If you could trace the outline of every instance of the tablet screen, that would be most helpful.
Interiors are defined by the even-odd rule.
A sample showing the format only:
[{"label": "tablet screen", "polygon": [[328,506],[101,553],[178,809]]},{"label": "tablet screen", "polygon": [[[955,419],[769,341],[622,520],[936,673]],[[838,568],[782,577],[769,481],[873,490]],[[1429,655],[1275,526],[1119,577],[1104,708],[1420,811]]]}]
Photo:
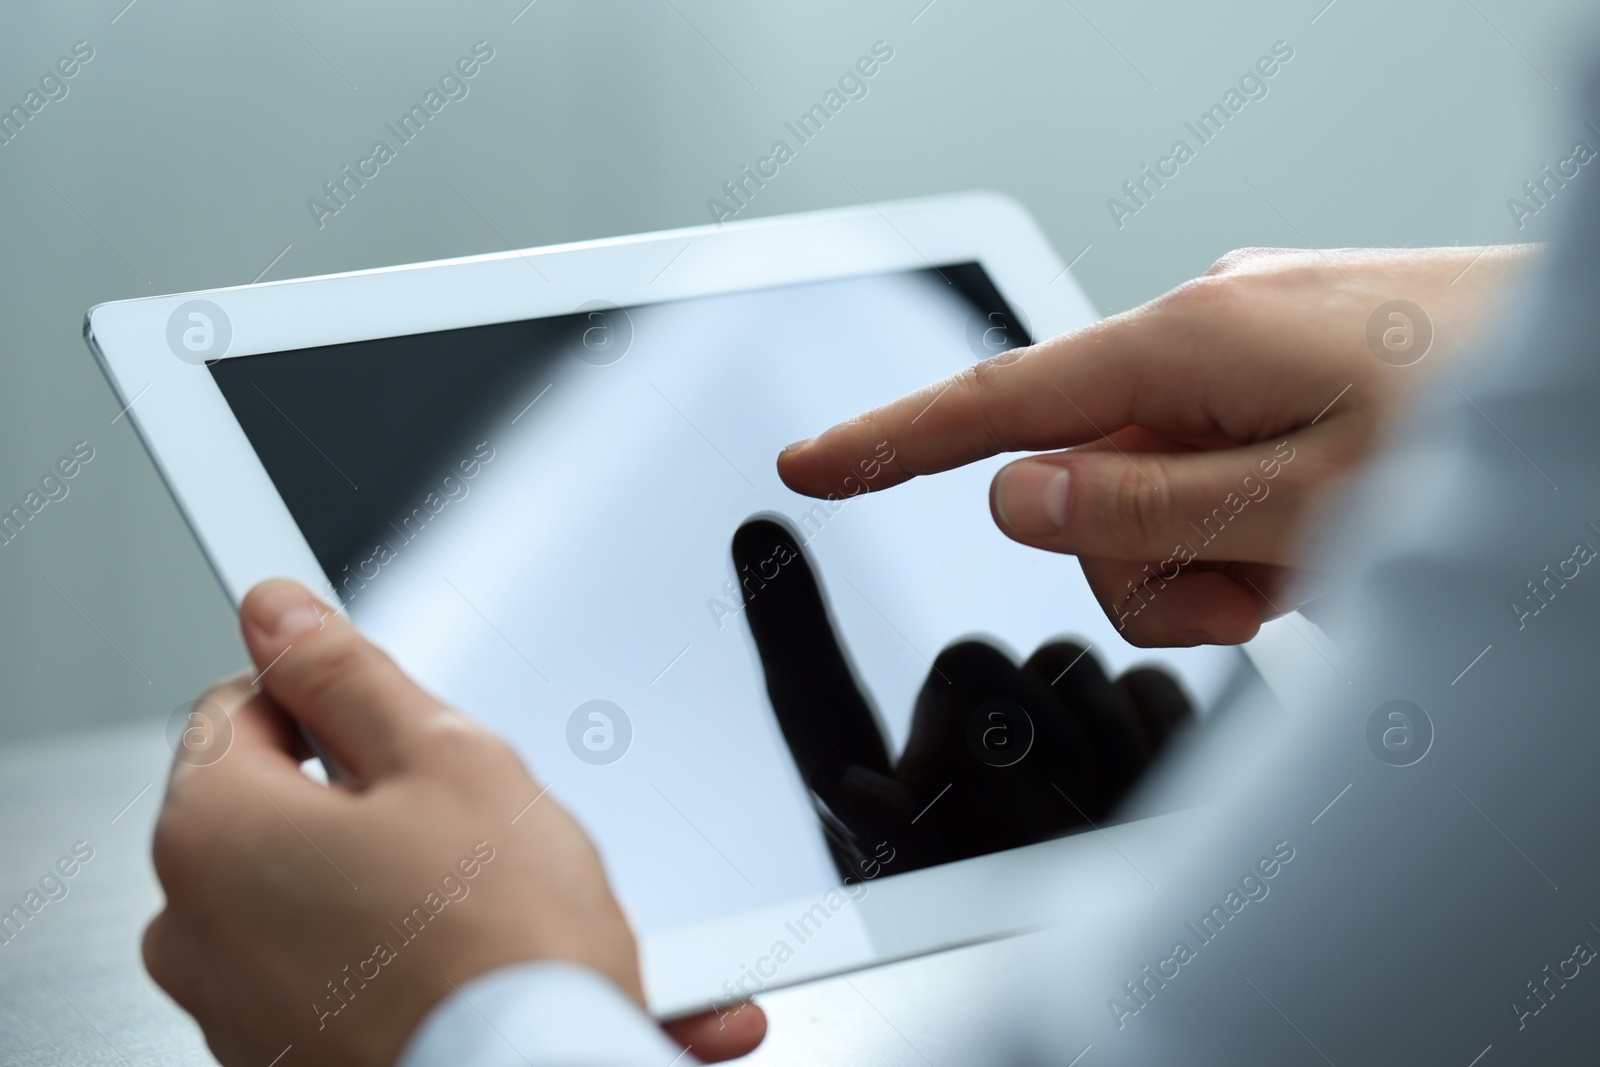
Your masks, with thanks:
[{"label": "tablet screen", "polygon": [[[919,832],[944,840],[974,804],[965,772],[934,768],[908,787],[896,766],[935,683],[946,646],[974,635],[1016,664],[1063,635],[1091,651],[1080,671],[1160,662],[1198,707],[1215,698],[1233,661],[1212,649],[1148,653],[1123,644],[1091,598],[1075,560],[1019,547],[994,529],[986,494],[997,460],[865,496],[894,449],[885,440],[829,501],[800,498],[778,481],[773,460],[784,445],[1029,338],[980,266],[971,262],[619,308],[597,302],[567,315],[220,360],[209,369],[353,621],[433,692],[502,733],[596,839],[625,910],[645,935],[824,892],[851,879],[893,875],[946,858],[916,847]],[[840,696],[826,664],[808,671],[810,632],[790,641],[766,581],[810,572],[860,701]],[[999,724],[1003,752],[1053,744],[1049,723],[1018,722],[1013,703],[956,724],[978,758]],[[823,763],[862,739],[887,755],[843,759],[853,793],[830,793],[840,775]],[[968,853],[1024,840],[967,818]],[[764,524],[746,560],[733,557],[736,530],[763,514]],[[1076,820],[1064,806],[1027,834],[1054,833]],[[784,536],[800,567],[773,560]],[[1045,775],[1069,806],[1075,789]]]}]

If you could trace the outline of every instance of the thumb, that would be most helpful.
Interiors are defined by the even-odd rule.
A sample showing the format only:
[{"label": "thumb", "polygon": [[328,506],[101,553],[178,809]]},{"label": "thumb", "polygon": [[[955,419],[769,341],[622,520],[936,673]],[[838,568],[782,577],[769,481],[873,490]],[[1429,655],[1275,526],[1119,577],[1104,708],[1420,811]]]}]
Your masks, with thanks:
[{"label": "thumb", "polygon": [[1307,499],[1308,461],[1292,464],[1297,449],[1286,442],[1207,451],[1127,454],[1093,447],[1028,458],[1007,465],[996,474],[991,491],[991,508],[999,528],[1013,539],[1035,547],[1082,556],[1129,561],[1165,561],[1180,567],[1195,559],[1283,563],[1293,546],[1292,529]]},{"label": "thumb", "polygon": [[420,744],[421,727],[445,710],[439,702],[421,689],[386,655],[302,586],[288,580],[276,579],[261,583],[249,592],[240,606],[241,631],[259,673],[259,685],[343,766],[365,783],[399,772]]}]

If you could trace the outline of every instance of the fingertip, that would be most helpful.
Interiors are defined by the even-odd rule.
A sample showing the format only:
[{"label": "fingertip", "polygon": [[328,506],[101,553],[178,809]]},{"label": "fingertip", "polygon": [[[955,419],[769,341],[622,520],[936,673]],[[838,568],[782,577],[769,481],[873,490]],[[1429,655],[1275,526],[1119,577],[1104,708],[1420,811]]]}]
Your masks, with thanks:
[{"label": "fingertip", "polygon": [[824,493],[816,488],[820,481],[816,474],[814,458],[816,454],[815,443],[819,438],[813,437],[789,445],[780,452],[776,461],[777,472],[781,481],[794,492],[809,496],[820,496]]},{"label": "fingertip", "polygon": [[742,1020],[729,1027],[732,1032],[729,1045],[736,1046],[736,1051],[732,1052],[732,1056],[746,1055],[760,1045],[767,1033],[769,1026],[768,1018],[761,1007],[751,1003],[743,1014]]},{"label": "fingertip", "polygon": [[289,579],[273,578],[259,583],[248,592],[240,605],[240,619],[241,629],[253,656],[277,656],[283,645],[306,631],[322,628],[335,612],[303,586]]},{"label": "fingertip", "polygon": [[893,487],[912,476],[900,463],[897,452],[875,420],[871,412],[830,427],[818,436],[790,445],[779,454],[776,463],[779,476],[786,486],[797,493],[819,499],[837,500]]},{"label": "fingertip", "polygon": [[761,1008],[753,1003],[747,1003],[668,1022],[663,1028],[671,1038],[683,1047],[691,1049],[702,1062],[715,1062],[742,1057],[754,1051],[763,1041],[768,1029],[768,1020]]}]

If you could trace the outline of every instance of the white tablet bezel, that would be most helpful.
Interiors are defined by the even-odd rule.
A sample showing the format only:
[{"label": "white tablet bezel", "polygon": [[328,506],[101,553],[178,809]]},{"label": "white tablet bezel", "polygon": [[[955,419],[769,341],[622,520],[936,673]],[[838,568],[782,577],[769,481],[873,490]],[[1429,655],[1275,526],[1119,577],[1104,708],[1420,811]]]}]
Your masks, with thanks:
[{"label": "white tablet bezel", "polygon": [[[568,314],[599,300],[620,307],[976,260],[1038,339],[1081,325],[1096,317],[1087,299],[1025,208],[1000,194],[965,193],[333,275],[100,304],[85,316],[86,339],[233,603],[265,577],[288,576],[339,600],[206,366],[179,358],[168,345],[168,320],[184,302],[202,297],[222,309],[232,333],[224,358]],[[1061,853],[1073,855],[1078,886],[1117,893],[1139,891],[1130,854],[1157,855],[1177,831],[1168,817],[1069,839],[883,879],[845,902],[806,899],[644,939],[641,946],[650,1007],[660,1016],[678,1015],[753,992],[1042,925],[1060,902],[1037,899],[1029,889],[1036,866]],[[768,976],[774,945],[782,940],[796,951]]]}]

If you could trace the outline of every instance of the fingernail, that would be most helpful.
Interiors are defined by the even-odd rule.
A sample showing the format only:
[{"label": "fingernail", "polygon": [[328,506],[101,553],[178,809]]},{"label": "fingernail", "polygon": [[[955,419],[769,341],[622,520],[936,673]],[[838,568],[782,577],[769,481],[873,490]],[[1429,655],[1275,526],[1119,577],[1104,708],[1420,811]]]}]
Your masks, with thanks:
[{"label": "fingernail", "polygon": [[1040,537],[1058,533],[1066,523],[1070,475],[1066,468],[1052,463],[1023,461],[1003,468],[996,479],[994,497],[996,509],[1002,522],[1010,531],[1023,536]]},{"label": "fingernail", "polygon": [[810,444],[816,438],[810,437],[793,443],[787,446],[783,449],[781,454],[785,454],[799,450]]},{"label": "fingernail", "polygon": [[1191,630],[1184,633],[1181,638],[1183,646],[1192,647],[1203,645],[1223,644],[1218,638],[1206,632],[1198,630]]},{"label": "fingernail", "polygon": [[305,589],[296,583],[282,579],[273,579],[260,584],[251,591],[243,605],[248,623],[265,637],[288,638],[319,626],[328,613]]}]

